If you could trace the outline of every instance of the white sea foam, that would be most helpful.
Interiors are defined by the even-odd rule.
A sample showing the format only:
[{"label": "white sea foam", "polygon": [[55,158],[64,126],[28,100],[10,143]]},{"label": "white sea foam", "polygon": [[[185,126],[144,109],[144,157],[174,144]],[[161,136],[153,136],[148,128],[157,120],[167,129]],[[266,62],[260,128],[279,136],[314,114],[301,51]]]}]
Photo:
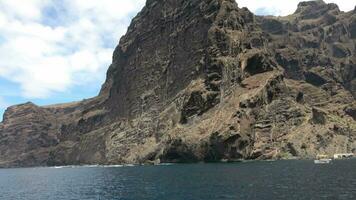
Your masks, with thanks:
[{"label": "white sea foam", "polygon": [[161,166],[167,166],[174,165],[174,163],[161,163],[157,165]]},{"label": "white sea foam", "polygon": [[[135,167],[140,166],[142,165],[128,164],[125,164],[121,165],[74,165],[62,166],[58,166],[48,167],[54,169],[73,168],[113,168],[130,167]],[[167,166],[174,165],[174,163],[161,163],[157,165],[160,166]]]},{"label": "white sea foam", "polygon": [[133,165],[129,164],[131,165],[74,165],[62,166],[58,166],[48,167],[54,169],[73,168],[114,168],[127,167],[131,167],[136,166],[138,165]]}]

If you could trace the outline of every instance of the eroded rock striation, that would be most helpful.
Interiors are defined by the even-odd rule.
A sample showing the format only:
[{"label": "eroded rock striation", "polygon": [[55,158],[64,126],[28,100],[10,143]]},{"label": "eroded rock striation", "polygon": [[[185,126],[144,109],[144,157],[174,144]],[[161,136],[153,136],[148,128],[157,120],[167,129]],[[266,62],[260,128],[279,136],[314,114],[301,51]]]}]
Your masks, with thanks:
[{"label": "eroded rock striation", "polygon": [[327,4],[322,1],[301,2],[295,13],[285,17],[255,16],[245,8],[239,8],[235,0],[147,0],[145,7],[134,19],[114,52],[112,63],[107,73],[107,79],[97,97],[79,102],[41,107],[28,103],[8,108],[0,125],[0,167],[94,164],[106,164],[214,161],[226,160],[286,158],[295,157],[308,158],[320,153],[356,152],[356,128],[355,124],[356,90],[355,66],[356,62],[356,11],[341,12],[335,4]]}]

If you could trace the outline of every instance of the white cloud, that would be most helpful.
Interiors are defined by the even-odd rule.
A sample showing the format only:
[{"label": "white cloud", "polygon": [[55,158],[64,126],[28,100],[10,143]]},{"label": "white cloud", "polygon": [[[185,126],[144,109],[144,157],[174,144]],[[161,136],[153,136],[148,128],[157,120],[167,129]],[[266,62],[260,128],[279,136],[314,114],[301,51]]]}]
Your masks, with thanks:
[{"label": "white cloud", "polygon": [[1,0],[0,3],[0,10],[1,12],[6,14],[9,18],[13,19],[17,18],[23,20],[38,20],[41,16],[41,8],[47,4],[49,0],[25,0],[27,1],[21,0]]},{"label": "white cloud", "polygon": [[[105,77],[105,72],[111,61],[113,49],[129,24],[132,13],[136,13],[145,4],[144,0],[103,0],[99,1],[93,0],[61,0],[60,4],[63,8],[59,9],[58,0],[0,0],[0,77],[20,85],[22,96],[28,98],[46,98],[56,92],[63,92],[77,85],[85,85],[90,82],[100,82]],[[45,23],[52,16],[56,24]]]},{"label": "white cloud", "polygon": [[[65,92],[75,86],[83,86],[93,82],[99,84],[104,80],[105,72],[111,61],[111,57],[114,46],[118,43],[121,35],[125,33],[126,29],[132,17],[143,7],[145,0],[28,0],[0,0],[0,77],[19,85],[21,89],[21,96],[28,98],[46,98],[57,92]],[[286,15],[294,12],[299,0],[279,0],[237,0],[240,6],[246,6],[253,11],[261,9],[265,12],[277,15]],[[350,10],[354,8],[356,0],[327,0],[338,4],[342,10]]]},{"label": "white cloud", "polygon": [[[239,7],[246,7],[250,10],[255,13],[258,13],[258,11],[269,14],[279,16],[285,16],[294,13],[297,7],[298,3],[306,0],[251,0],[236,0],[239,5]],[[336,3],[342,11],[348,11],[354,9],[354,8],[356,4],[356,0],[324,0],[325,2],[330,3]]]}]

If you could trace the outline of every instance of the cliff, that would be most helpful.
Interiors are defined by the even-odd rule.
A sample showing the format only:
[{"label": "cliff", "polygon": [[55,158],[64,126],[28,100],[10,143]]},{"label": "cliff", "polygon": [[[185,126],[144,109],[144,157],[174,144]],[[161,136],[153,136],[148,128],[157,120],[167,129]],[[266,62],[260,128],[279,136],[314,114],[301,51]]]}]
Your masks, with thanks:
[{"label": "cliff", "polygon": [[327,4],[322,1],[301,2],[295,13],[285,17],[255,16],[245,8],[239,8],[234,0],[147,0],[145,7],[133,20],[126,34],[114,51],[112,63],[107,73],[107,78],[98,96],[81,102],[41,107],[28,103],[8,108],[0,125],[0,166],[6,167],[23,166],[93,164],[106,164],[209,161],[251,159],[261,159],[298,157],[305,158],[312,157],[319,153],[356,152],[356,100],[355,57],[356,39],[356,11],[341,12],[335,4]]}]

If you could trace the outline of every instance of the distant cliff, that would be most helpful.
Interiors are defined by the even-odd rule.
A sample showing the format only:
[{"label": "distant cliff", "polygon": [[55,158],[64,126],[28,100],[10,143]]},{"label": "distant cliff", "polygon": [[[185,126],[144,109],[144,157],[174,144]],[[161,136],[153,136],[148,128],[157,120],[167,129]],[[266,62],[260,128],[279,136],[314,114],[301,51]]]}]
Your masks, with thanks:
[{"label": "distant cliff", "polygon": [[13,106],[7,109],[0,127],[0,167],[31,166],[176,162],[185,162],[254,159],[283,159],[293,157],[310,158],[319,153],[356,152],[356,75],[356,10],[342,13],[335,4],[327,4],[322,1],[313,1],[300,3],[295,13],[285,17],[255,16],[245,8],[239,8],[234,0],[147,0],[146,5],[134,19],[113,54],[113,60],[100,93],[97,97],[80,102],[42,107],[29,103]]}]

